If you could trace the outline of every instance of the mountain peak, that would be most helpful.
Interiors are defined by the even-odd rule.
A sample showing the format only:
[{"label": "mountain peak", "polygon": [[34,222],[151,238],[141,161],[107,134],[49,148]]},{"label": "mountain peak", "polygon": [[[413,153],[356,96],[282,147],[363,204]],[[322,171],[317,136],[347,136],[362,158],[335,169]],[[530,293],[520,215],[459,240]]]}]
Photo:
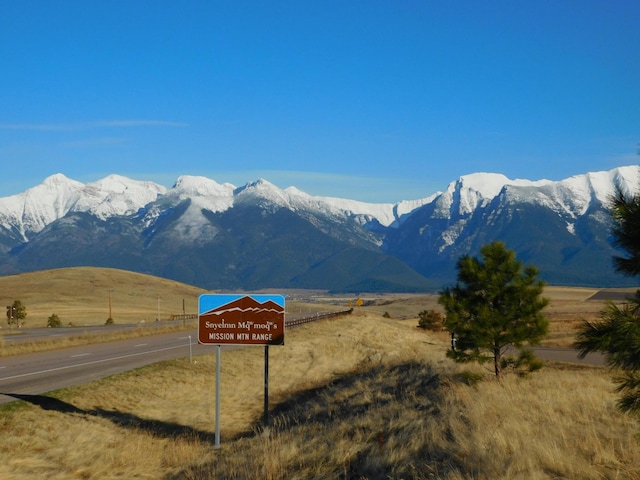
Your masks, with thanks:
[{"label": "mountain peak", "polygon": [[28,240],[29,234],[42,230],[45,226],[66,214],[73,206],[77,200],[80,192],[84,186],[82,183],[68,178],[59,172],[46,178],[41,184],[30,188],[19,194],[0,199],[0,224],[6,228],[13,229],[19,233],[23,240]]},{"label": "mountain peak", "polygon": [[138,181],[120,175],[112,174],[102,179],[85,185],[77,201],[73,207],[72,212],[89,212],[102,219],[112,216],[130,214],[134,213],[166,192],[166,187],[149,181]]},{"label": "mountain peak", "polygon": [[228,197],[233,195],[233,192],[236,187],[229,183],[220,184],[204,176],[196,176],[184,175],[179,177],[173,187],[173,189],[185,195],[206,196],[211,196]]},{"label": "mountain peak", "polygon": [[263,178],[259,178],[258,180],[246,183],[243,190],[252,189],[260,190],[271,189],[279,189],[275,185]]},{"label": "mountain peak", "polygon": [[57,173],[49,176],[45,178],[41,184],[49,187],[59,187],[60,185],[71,184],[75,184],[80,183],[70,179],[61,173]]},{"label": "mountain peak", "polygon": [[260,198],[281,206],[289,205],[289,197],[286,192],[275,185],[264,179],[261,178],[256,181],[247,183],[234,191],[235,196],[240,200],[244,200],[254,198]]},{"label": "mountain peak", "polygon": [[552,183],[552,181],[543,179],[535,181],[524,179],[510,179],[503,174],[495,173],[480,172],[461,176],[458,181],[451,183],[449,187],[451,191],[458,189],[463,189],[472,190],[479,193],[483,197],[489,200],[493,198],[499,194],[505,186],[540,186]]}]

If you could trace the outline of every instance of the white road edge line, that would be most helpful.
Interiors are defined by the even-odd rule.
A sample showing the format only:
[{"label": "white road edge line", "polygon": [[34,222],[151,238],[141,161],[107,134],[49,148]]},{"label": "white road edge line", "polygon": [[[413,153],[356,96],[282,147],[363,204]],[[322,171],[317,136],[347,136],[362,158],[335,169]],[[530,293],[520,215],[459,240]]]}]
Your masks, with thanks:
[{"label": "white road edge line", "polygon": [[179,348],[185,348],[184,345],[178,345],[176,346],[170,347],[125,355],[87,362],[44,370],[0,378],[0,381],[30,376],[73,368],[83,366],[102,363],[115,360],[132,357],[163,351]]},{"label": "white road edge line", "polygon": [[91,353],[82,353],[80,354],[76,354],[71,356],[71,358],[81,357],[91,355]]}]

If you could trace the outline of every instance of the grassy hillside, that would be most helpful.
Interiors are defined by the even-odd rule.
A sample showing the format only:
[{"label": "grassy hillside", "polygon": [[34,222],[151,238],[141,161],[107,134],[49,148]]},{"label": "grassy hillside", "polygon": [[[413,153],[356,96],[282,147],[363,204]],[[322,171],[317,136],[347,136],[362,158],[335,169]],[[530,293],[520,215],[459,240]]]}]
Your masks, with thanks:
[{"label": "grassy hillside", "polygon": [[[159,311],[160,319],[168,319],[170,314],[183,314],[183,299],[186,313],[197,313],[197,301],[199,293],[206,293],[202,289],[162,278],[115,269],[88,267],[75,267],[34,272],[0,277],[0,305],[4,311],[4,306],[12,304],[14,300],[20,300],[27,308],[26,323],[28,327],[46,327],[47,318],[54,313],[60,317],[64,325],[71,323],[78,326],[104,324],[109,317],[111,296],[111,315],[117,323],[132,323],[155,321]],[[1,325],[6,325],[4,317]]]},{"label": "grassy hillside", "polygon": [[195,364],[180,360],[154,365],[92,384],[29,398],[0,408],[0,432],[6,441],[0,442],[0,478],[100,479],[143,478],[171,480],[238,479],[464,479],[539,479],[558,478],[603,479],[640,478],[640,456],[637,421],[616,411],[614,389],[606,370],[554,364],[526,379],[508,377],[501,385],[490,379],[476,383],[470,381],[484,370],[474,366],[459,366],[445,358],[446,341],[393,318],[389,319],[362,308],[350,316],[310,324],[288,331],[286,346],[270,348],[270,383],[271,427],[267,436],[262,431],[263,348],[248,348],[222,352],[221,450],[214,450],[214,415],[215,355],[199,356]]}]

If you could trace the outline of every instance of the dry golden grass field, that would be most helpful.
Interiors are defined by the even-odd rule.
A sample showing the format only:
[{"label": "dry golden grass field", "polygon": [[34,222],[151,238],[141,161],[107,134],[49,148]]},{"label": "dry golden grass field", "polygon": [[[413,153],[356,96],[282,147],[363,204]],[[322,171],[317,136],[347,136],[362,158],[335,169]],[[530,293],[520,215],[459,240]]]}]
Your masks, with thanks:
[{"label": "dry golden grass field", "polygon": [[[215,355],[199,356],[193,364],[184,359],[161,363],[89,384],[25,399],[0,407],[0,479],[193,479],[636,479],[640,478],[640,456],[637,419],[619,412],[610,373],[602,368],[547,364],[542,371],[526,378],[511,376],[499,384],[486,375],[483,381],[474,381],[485,370],[475,365],[457,365],[446,358],[447,339],[416,328],[418,311],[437,307],[436,296],[365,297],[370,306],[356,308],[352,314],[287,330],[286,346],[270,348],[270,387],[271,427],[266,433],[262,427],[264,349],[258,346],[223,352],[221,363],[221,415],[222,449],[214,449],[214,415]],[[596,316],[603,303],[589,299],[592,290],[547,289],[552,302],[548,310],[558,343],[567,343],[578,317]],[[151,296],[147,304],[153,317],[157,295],[174,299],[182,310],[182,293],[154,290],[133,274],[144,294],[127,281],[127,272],[107,271],[121,276],[119,287],[133,298]],[[50,315],[48,306],[37,307],[26,289],[19,298],[31,313],[38,310]],[[104,324],[105,308],[96,306],[95,314]],[[86,270],[98,280],[105,272]],[[70,293],[66,300],[82,309]],[[39,290],[54,302],[57,295]],[[125,302],[118,303],[124,316]]]},{"label": "dry golden grass field", "polygon": [[116,323],[134,323],[155,321],[159,313],[161,319],[168,319],[171,314],[183,314],[183,299],[185,313],[197,313],[197,301],[199,293],[206,293],[203,289],[156,277],[114,269],[87,267],[79,267],[50,270],[0,277],[0,300],[4,313],[4,306],[12,304],[14,300],[20,300],[27,309],[26,327],[46,327],[48,317],[55,313],[59,316],[64,325],[72,324],[77,326],[94,325],[103,325],[110,314]]},{"label": "dry golden grass field", "polygon": [[[570,348],[574,342],[576,331],[584,319],[592,321],[598,318],[606,299],[621,301],[628,295],[633,295],[635,288],[615,289],[604,289],[572,287],[547,286],[543,295],[549,299],[550,303],[545,312],[550,322],[549,336],[542,342],[542,346]],[[415,325],[420,311],[432,309],[440,312],[444,312],[438,303],[438,295],[402,295],[364,296],[367,311],[381,315],[387,314],[392,318],[403,320],[409,325]],[[349,301],[345,297],[341,301]]]}]

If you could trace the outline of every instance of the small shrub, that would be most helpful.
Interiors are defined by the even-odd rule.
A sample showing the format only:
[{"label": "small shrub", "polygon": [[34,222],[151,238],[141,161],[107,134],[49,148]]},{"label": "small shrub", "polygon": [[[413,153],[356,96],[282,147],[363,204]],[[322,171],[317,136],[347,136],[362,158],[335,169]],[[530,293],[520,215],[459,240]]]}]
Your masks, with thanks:
[{"label": "small shrub", "polygon": [[418,327],[423,329],[432,331],[437,332],[442,331],[444,322],[443,315],[435,310],[424,310],[419,313]]},{"label": "small shrub", "polygon": [[56,328],[63,326],[61,320],[57,314],[53,313],[52,315],[48,317],[47,323],[47,327]]},{"label": "small shrub", "polygon": [[384,318],[391,318],[390,314],[389,313],[385,311],[383,315]]},{"label": "small shrub", "polygon": [[105,325],[110,325],[114,324],[114,322],[113,318],[110,317],[106,320]]}]

